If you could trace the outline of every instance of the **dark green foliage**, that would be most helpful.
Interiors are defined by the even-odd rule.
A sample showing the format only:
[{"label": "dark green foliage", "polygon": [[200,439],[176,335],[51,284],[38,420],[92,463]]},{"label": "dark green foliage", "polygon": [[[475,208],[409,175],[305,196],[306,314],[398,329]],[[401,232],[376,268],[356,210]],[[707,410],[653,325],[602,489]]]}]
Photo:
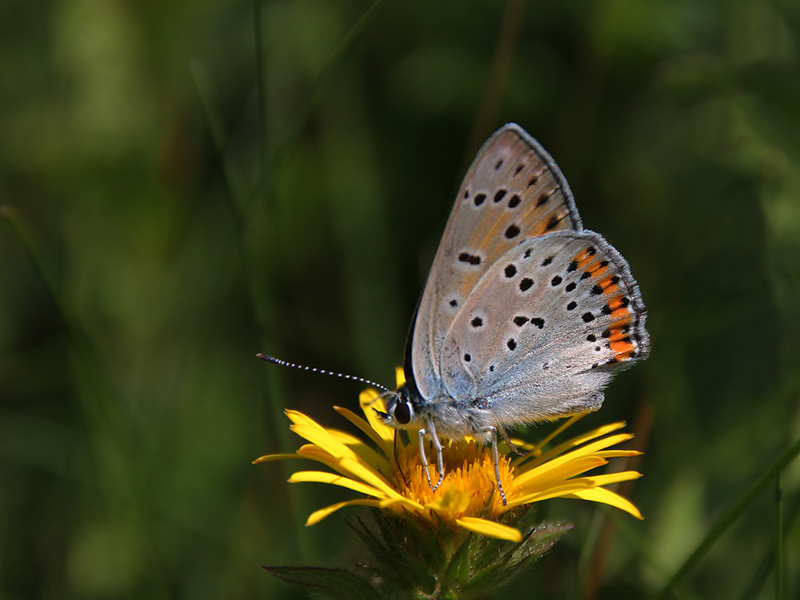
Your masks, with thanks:
[{"label": "dark green foliage", "polygon": [[[535,508],[538,520],[576,525],[538,564],[498,592],[498,598],[635,600],[659,593],[691,556],[677,589],[683,598],[762,600],[774,598],[776,582],[790,599],[800,591],[797,464],[785,467],[780,505],[769,484],[754,497],[744,495],[800,435],[800,7],[796,0],[439,1],[284,0],[41,1],[0,3],[0,363],[0,594],[3,598],[304,599],[307,593],[262,573],[259,564],[334,564],[351,569],[368,544],[343,525],[348,510],[304,529],[309,512],[356,494],[320,485],[286,485],[285,480],[301,463],[250,465],[258,455],[297,448],[281,410],[299,408],[327,426],[341,426],[331,404],[357,409],[359,385],[281,369],[253,358],[257,352],[392,383],[402,357],[405,333],[464,170],[487,135],[508,120],[520,123],[550,151],[571,184],[586,228],[601,232],[629,261],[647,306],[654,352],[646,362],[614,380],[602,409],[579,423],[578,429],[626,419],[645,476],[620,490],[643,510],[643,523],[577,500],[548,501]],[[488,569],[500,555],[486,554],[486,564],[463,562],[473,548],[437,550],[410,536],[420,561],[455,581],[469,568]],[[717,526],[745,496],[747,505],[724,531]],[[544,423],[514,434],[533,441],[550,430]],[[396,535],[375,522],[375,536]]]}]

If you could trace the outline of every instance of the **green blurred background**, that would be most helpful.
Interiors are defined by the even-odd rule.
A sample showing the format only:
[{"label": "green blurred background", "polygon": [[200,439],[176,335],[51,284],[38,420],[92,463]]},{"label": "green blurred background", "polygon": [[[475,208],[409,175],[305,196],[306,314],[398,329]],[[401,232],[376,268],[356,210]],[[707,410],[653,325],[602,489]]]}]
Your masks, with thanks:
[{"label": "green blurred background", "polygon": [[[416,1],[318,0],[239,1],[5,0],[0,5],[0,200],[7,218],[0,220],[0,597],[4,599],[219,598],[306,598],[260,569],[261,564],[353,564],[363,552],[344,522],[358,511],[338,513],[310,529],[301,525],[312,510],[355,495],[316,484],[289,486],[284,479],[301,463],[250,465],[258,455],[299,447],[280,410],[298,408],[327,426],[344,426],[332,404],[356,408],[360,385],[272,367],[254,358],[256,351],[393,384],[407,326],[462,175],[481,142],[505,121],[519,122],[552,153],[573,188],[585,227],[602,232],[629,260],[648,307],[653,356],[613,382],[603,409],[578,425],[585,429],[625,418],[645,456],[637,466],[646,476],[625,490],[647,516],[643,522],[573,500],[546,502],[534,517],[571,520],[577,526],[551,553],[496,597],[641,598],[659,591],[720,517],[800,433],[800,4],[795,0]],[[772,483],[690,573],[685,598],[773,598],[778,505]],[[794,525],[800,486],[800,471],[794,463],[783,472],[786,598],[800,592],[800,533]],[[533,440],[548,427],[516,432]]]}]

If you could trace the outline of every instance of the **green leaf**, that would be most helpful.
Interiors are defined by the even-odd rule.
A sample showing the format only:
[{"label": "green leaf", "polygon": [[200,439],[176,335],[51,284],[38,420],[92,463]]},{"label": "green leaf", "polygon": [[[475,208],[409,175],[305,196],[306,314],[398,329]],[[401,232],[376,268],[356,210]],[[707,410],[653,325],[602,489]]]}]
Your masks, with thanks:
[{"label": "green leaf", "polygon": [[289,567],[263,566],[264,569],[279,579],[315,592],[330,598],[348,600],[383,600],[383,595],[379,593],[374,586],[354,571],[343,569],[319,567]]}]

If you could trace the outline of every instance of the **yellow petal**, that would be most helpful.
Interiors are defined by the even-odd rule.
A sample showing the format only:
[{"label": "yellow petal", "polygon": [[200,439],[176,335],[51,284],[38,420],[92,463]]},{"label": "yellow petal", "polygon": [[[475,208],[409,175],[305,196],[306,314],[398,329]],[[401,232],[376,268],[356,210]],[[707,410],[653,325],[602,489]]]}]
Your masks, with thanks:
[{"label": "yellow petal", "polygon": [[424,509],[429,509],[438,512],[443,512],[451,514],[459,514],[464,512],[469,505],[470,501],[469,495],[462,490],[458,489],[455,485],[450,485],[440,497],[425,505]]},{"label": "yellow petal", "polygon": [[587,482],[578,480],[570,480],[562,484],[529,494],[514,497],[513,499],[508,501],[506,511],[512,507],[545,500],[558,497],[567,497],[578,492],[584,491],[591,488],[591,484]]},{"label": "yellow petal", "polygon": [[298,455],[321,463],[325,465],[346,477],[358,478],[361,471],[360,466],[357,470],[357,473],[353,473],[347,466],[342,464],[342,459],[332,456],[326,451],[312,444],[308,444],[298,450]]},{"label": "yellow petal", "polygon": [[377,399],[379,394],[374,390],[370,389],[361,392],[359,398],[359,403],[369,424],[379,437],[387,443],[393,443],[395,433],[394,429],[384,424],[378,417],[375,411],[376,409],[384,413],[385,409],[382,399]]},{"label": "yellow petal", "polygon": [[256,464],[273,461],[290,459],[303,458],[295,454],[272,454],[268,455],[262,456],[252,461],[252,464]]},{"label": "yellow petal", "polygon": [[619,443],[629,440],[633,437],[631,434],[619,434],[608,436],[592,443],[562,454],[542,463],[538,458],[522,469],[535,470],[549,470],[560,467],[565,463],[582,458],[588,458],[590,455],[596,458],[596,452]]},{"label": "yellow petal", "polygon": [[588,441],[602,436],[617,430],[625,426],[625,422],[619,422],[606,425],[566,441],[532,460],[533,466],[544,463],[553,457],[557,456],[570,449],[580,445]]},{"label": "yellow petal", "polygon": [[387,508],[396,505],[401,505],[414,511],[419,512],[423,512],[424,508],[421,504],[404,497],[398,497],[381,500],[379,503],[380,508]]},{"label": "yellow petal", "polygon": [[[590,413],[592,411],[584,411],[584,412],[571,416],[567,421],[563,423],[535,445],[539,452],[534,452],[532,457],[538,457],[541,453],[541,449],[561,433],[565,430]],[[531,458],[530,454],[528,457],[521,457],[524,459]]]},{"label": "yellow petal", "polygon": [[293,474],[288,481],[292,483],[310,482],[325,483],[335,485],[356,491],[377,498],[383,495],[375,488],[353,479],[332,473],[317,471],[301,471]]},{"label": "yellow petal", "polygon": [[339,464],[355,476],[370,485],[380,490],[387,497],[395,498],[402,497],[382,475],[364,463],[347,458],[341,458]]},{"label": "yellow petal", "polygon": [[304,423],[297,423],[291,426],[291,430],[302,437],[325,450],[334,457],[347,457],[353,459],[359,458],[356,453],[345,445],[338,441],[324,428],[312,421],[312,424]]},{"label": "yellow petal", "polygon": [[525,488],[530,486],[539,487],[546,485],[558,480],[564,480],[587,471],[607,464],[607,459],[593,456],[578,457],[574,459],[569,459],[568,454],[515,476],[515,483]]},{"label": "yellow petal", "polygon": [[600,487],[626,481],[634,480],[639,478],[643,475],[635,471],[624,471],[615,473],[577,478],[576,480],[585,480],[590,482],[595,487]]},{"label": "yellow petal", "polygon": [[584,490],[578,491],[563,496],[567,498],[573,497],[610,505],[625,511],[629,513],[638,519],[644,518],[636,506],[626,499],[613,492],[604,488],[592,488]]},{"label": "yellow petal", "polygon": [[406,381],[403,367],[396,367],[395,371],[396,377],[396,385],[398,389],[404,385]]},{"label": "yellow petal", "polygon": [[522,542],[522,535],[520,531],[514,528],[494,522],[472,517],[464,517],[460,519],[456,519],[456,523],[463,528],[467,530],[485,536],[510,541],[517,543]]},{"label": "yellow petal", "polygon": [[388,460],[377,453],[373,448],[369,446],[362,440],[348,433],[337,430],[328,429],[328,432],[337,440],[349,448],[354,452],[363,460],[379,470],[383,469],[388,471],[389,464]]},{"label": "yellow petal", "polygon": [[598,456],[601,456],[606,458],[623,457],[630,457],[639,456],[643,454],[641,451],[633,450],[605,450],[594,453]]},{"label": "yellow petal", "polygon": [[391,457],[393,453],[393,448],[391,440],[386,440],[378,434],[374,428],[366,421],[348,409],[334,406],[335,410],[350,421],[378,445],[384,453],[387,458]]},{"label": "yellow petal", "polygon": [[362,500],[352,500],[338,503],[316,511],[309,516],[306,522],[305,526],[311,526],[319,522],[334,512],[344,507],[356,505],[377,507],[379,506],[379,502],[375,500],[364,499]]}]

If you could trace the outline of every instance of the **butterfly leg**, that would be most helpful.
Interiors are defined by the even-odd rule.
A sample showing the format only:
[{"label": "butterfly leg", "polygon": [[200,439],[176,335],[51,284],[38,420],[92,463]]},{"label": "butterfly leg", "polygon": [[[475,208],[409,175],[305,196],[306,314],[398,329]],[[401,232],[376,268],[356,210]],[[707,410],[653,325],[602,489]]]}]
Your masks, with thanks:
[{"label": "butterfly leg", "polygon": [[[442,483],[444,474],[443,457],[443,447],[436,433],[435,425],[429,415],[427,421],[429,430],[423,429],[419,429],[419,444],[421,461],[424,468],[429,485],[434,492]],[[428,462],[425,450],[424,438],[429,432],[437,452],[437,467],[439,474],[438,480],[435,485],[433,484],[428,467]]]},{"label": "butterfly leg", "polygon": [[500,428],[499,430],[503,439],[511,450],[516,454],[523,457],[529,455],[531,452],[531,450],[521,450],[516,447],[510,439],[508,435],[504,429]]},{"label": "butterfly leg", "polygon": [[403,480],[406,485],[408,484],[408,480],[404,473],[401,465],[399,459],[398,453],[399,441],[398,443],[399,430],[395,429],[393,439],[393,451],[395,462]]},{"label": "butterfly leg", "polygon": [[[499,464],[498,444],[497,439],[497,428],[489,426],[478,431],[478,433],[491,433],[492,451],[492,457],[498,490],[501,497],[503,506],[507,506],[507,501],[504,489],[503,488],[500,475]],[[505,438],[505,432],[501,429],[503,437]]]}]

